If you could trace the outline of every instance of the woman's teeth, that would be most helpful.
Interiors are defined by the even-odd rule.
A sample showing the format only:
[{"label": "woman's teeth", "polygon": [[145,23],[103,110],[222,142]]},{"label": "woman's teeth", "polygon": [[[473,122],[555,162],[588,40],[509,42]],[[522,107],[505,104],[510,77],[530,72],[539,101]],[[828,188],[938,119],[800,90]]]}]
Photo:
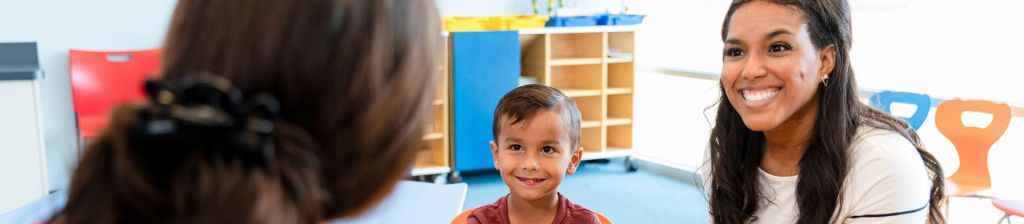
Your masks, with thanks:
[{"label": "woman's teeth", "polygon": [[781,88],[769,88],[771,89],[753,90],[742,90],[742,95],[745,100],[757,102],[758,101],[764,101],[771,98],[775,96],[779,93]]}]

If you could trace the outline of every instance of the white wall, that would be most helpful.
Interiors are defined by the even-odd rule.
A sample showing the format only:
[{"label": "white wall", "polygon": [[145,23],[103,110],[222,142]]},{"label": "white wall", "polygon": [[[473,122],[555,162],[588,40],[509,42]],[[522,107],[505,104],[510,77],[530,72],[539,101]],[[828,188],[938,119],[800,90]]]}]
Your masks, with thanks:
[{"label": "white wall", "polygon": [[66,185],[77,156],[76,149],[76,135],[68,72],[68,49],[127,50],[160,47],[175,1],[171,0],[35,0],[28,1],[18,0],[0,0],[0,42],[38,42],[40,62],[45,72],[45,78],[41,80],[42,111],[49,176],[50,188],[61,188]]},{"label": "white wall", "polygon": [[[852,9],[854,34],[852,59],[861,87],[925,93],[942,96],[986,99],[1024,104],[1024,94],[1006,94],[1011,90],[1019,88],[1020,84],[1010,80],[1020,74],[1018,65],[1023,58],[1024,45],[1014,44],[1014,40],[1024,39],[1024,33],[1018,28],[1024,16],[1017,11],[1024,6],[1022,1],[988,0],[967,1],[951,0],[849,0]],[[637,38],[637,54],[646,59],[637,61],[643,67],[656,67],[718,74],[721,68],[721,25],[730,1],[714,0],[688,0],[684,1],[634,1],[630,7],[648,15],[641,33]]]},{"label": "white wall", "polygon": [[639,67],[652,67],[711,73],[717,74],[721,67],[721,53],[722,43],[720,35],[721,24],[730,1],[726,0],[688,0],[684,1],[636,1],[635,5],[630,6],[640,13],[647,15],[636,38],[636,55],[644,58],[637,61]]},{"label": "white wall", "polygon": [[862,8],[854,13],[854,44],[852,56],[859,80],[864,87],[899,90],[951,97],[977,98],[1024,104],[1024,94],[1008,94],[1021,87],[1018,77],[1020,73],[1019,64],[1024,57],[1019,53],[1024,51],[1024,45],[1013,43],[1024,38],[1019,28],[1024,17],[1018,10],[1024,6],[1022,1],[986,0],[967,1],[949,0],[900,0],[906,4],[883,8]]},{"label": "white wall", "polygon": [[[682,169],[694,170],[701,165],[706,147],[710,136],[710,130],[714,123],[716,108],[709,108],[718,100],[719,92],[717,80],[698,79],[672,75],[667,75],[645,70],[638,70],[635,78],[634,121],[634,147],[635,153],[638,158]],[[638,54],[637,64],[649,58]]]},{"label": "white wall", "polygon": [[529,1],[525,0],[437,0],[439,10],[441,11],[442,16],[471,16],[494,15],[524,14],[532,11]]}]

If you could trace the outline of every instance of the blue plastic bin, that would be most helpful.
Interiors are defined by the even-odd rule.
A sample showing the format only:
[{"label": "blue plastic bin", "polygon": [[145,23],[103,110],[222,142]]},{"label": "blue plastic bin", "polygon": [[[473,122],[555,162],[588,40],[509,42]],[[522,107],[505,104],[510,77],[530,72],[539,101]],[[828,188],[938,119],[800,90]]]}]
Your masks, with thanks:
[{"label": "blue plastic bin", "polygon": [[603,14],[597,17],[597,25],[633,25],[640,24],[645,16],[646,15],[630,14]]},{"label": "blue plastic bin", "polygon": [[560,27],[583,26],[593,26],[597,25],[598,18],[594,16],[582,16],[564,17],[556,16],[551,18],[544,24],[548,27]]}]

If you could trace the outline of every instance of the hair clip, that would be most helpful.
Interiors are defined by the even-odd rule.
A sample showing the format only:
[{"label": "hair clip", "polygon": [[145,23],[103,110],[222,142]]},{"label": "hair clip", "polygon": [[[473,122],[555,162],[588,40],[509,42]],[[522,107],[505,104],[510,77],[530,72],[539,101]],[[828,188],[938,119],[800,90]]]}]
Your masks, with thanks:
[{"label": "hair clip", "polygon": [[231,154],[236,154],[248,164],[253,163],[265,166],[273,155],[272,135],[275,124],[279,119],[280,106],[278,102],[271,94],[261,93],[246,97],[237,89],[226,78],[208,73],[200,73],[172,82],[152,80],[146,82],[145,89],[151,101],[151,105],[140,112],[141,136],[147,141],[157,141],[151,144],[189,148],[196,147],[222,149]]}]

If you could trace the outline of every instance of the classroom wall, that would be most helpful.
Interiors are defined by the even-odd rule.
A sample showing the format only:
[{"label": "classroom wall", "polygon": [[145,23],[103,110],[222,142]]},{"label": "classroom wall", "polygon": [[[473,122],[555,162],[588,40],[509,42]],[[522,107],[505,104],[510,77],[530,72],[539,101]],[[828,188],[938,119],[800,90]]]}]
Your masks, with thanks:
[{"label": "classroom wall", "polygon": [[[854,40],[851,56],[860,87],[918,92],[951,97],[977,98],[1024,104],[1024,94],[1005,94],[1010,90],[1018,88],[1021,84],[1010,79],[1020,74],[1018,67],[1024,45],[1011,43],[1024,37],[1024,33],[1010,27],[1018,27],[1024,16],[1016,11],[1024,6],[1022,1],[980,0],[967,2],[955,0],[848,0],[852,11]],[[641,59],[637,62],[640,67],[652,67],[717,74],[721,69],[721,26],[730,1],[712,0],[687,0],[683,1],[632,1],[630,7],[648,15],[637,37],[636,52]]]},{"label": "classroom wall", "polygon": [[0,42],[38,42],[39,58],[46,76],[41,80],[42,113],[50,184],[51,188],[61,188],[69,182],[69,175],[77,159],[76,144],[77,140],[68,73],[68,49],[128,50],[158,47],[162,41],[175,1],[171,0],[77,0],[73,1],[51,0],[0,0]]},{"label": "classroom wall", "polygon": [[684,170],[693,171],[702,164],[716,113],[714,106],[719,98],[718,80],[701,79],[674,75],[667,75],[654,71],[641,69],[636,72],[635,80],[634,117],[634,156],[639,159]]}]

